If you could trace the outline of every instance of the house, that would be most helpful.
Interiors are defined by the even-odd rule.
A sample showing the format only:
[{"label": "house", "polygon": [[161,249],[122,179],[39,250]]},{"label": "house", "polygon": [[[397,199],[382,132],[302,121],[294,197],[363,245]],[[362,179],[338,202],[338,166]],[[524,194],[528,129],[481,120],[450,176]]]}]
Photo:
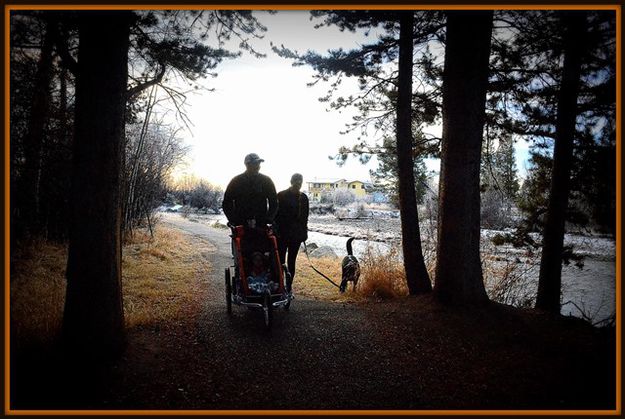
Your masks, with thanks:
[{"label": "house", "polygon": [[360,199],[366,197],[367,194],[366,183],[358,180],[355,180],[350,182],[347,185],[348,190],[352,192],[356,197]]},{"label": "house", "polygon": [[346,181],[343,179],[338,180],[334,179],[319,179],[315,178],[311,181],[307,182],[308,186],[308,194],[310,199],[318,201],[321,199],[321,195],[324,193],[333,191],[335,188],[335,184],[340,181]]},{"label": "house", "polygon": [[358,180],[336,179],[322,179],[314,178],[313,180],[307,182],[309,195],[312,200],[319,201],[323,193],[330,193],[337,190],[346,190],[351,192],[355,195],[357,199],[362,199],[367,196],[371,187],[370,183]]}]

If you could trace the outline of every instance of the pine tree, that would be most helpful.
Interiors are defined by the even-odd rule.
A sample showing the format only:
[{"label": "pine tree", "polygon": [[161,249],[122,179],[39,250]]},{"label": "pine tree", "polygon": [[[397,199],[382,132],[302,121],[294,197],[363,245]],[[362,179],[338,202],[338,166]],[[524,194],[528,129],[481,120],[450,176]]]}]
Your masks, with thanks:
[{"label": "pine tree", "polygon": [[[11,12],[11,147],[12,240],[20,240],[29,230],[34,234],[62,240],[68,237],[69,212],[71,145],[75,95],[75,79],[79,69],[76,53],[78,49],[78,29],[83,15],[76,11],[31,11],[19,10]],[[215,74],[216,67],[225,60],[240,57],[242,50],[259,57],[264,55],[251,48],[250,39],[261,37],[266,28],[259,23],[250,11],[206,10],[158,10],[154,11],[136,11],[129,35],[129,77],[126,96],[127,100],[126,122],[136,122],[143,117],[147,96],[146,89],[156,87],[169,98],[170,104],[160,103],[176,110],[183,124],[188,123],[184,113],[184,97],[187,92],[173,87],[170,80],[187,81],[189,90],[198,88],[197,79]],[[227,41],[239,39],[239,48],[234,50],[227,49]],[[126,204],[128,182],[124,182],[122,203]]]},{"label": "pine tree", "polygon": [[475,304],[488,300],[483,283],[480,255],[480,164],[482,139],[485,116],[485,104],[489,70],[489,61],[493,11],[449,11],[447,15],[445,62],[443,77],[443,133],[440,180],[437,252],[435,294],[440,301],[453,304]]},{"label": "pine tree", "polygon": [[[398,179],[395,139],[388,137],[383,140],[381,150],[376,153],[378,165],[376,169],[370,170],[374,188],[385,193],[393,204],[399,206],[397,185]],[[423,204],[427,189],[428,173],[423,155],[424,154],[414,147],[412,152],[414,163],[413,170],[415,181],[415,193],[418,204]],[[420,142],[418,137],[413,142],[412,144]]]},{"label": "pine tree", "polygon": [[543,240],[536,307],[556,313],[560,313],[561,279],[563,244],[565,228],[565,217],[570,187],[570,174],[572,166],[575,128],[578,111],[577,107],[583,54],[585,49],[586,17],[585,12],[562,12],[562,19],[565,25],[564,54],[564,60],[558,98],[556,129],[556,137],[547,215],[543,236]]},{"label": "pine tree", "polygon": [[[353,50],[330,50],[325,57],[314,51],[301,54],[283,47],[274,49],[279,55],[295,60],[294,65],[311,65],[316,71],[314,83],[332,80],[328,94],[320,100],[329,103],[331,110],[354,106],[360,113],[347,127],[346,133],[358,129],[363,133],[357,145],[341,148],[337,157],[337,162],[342,162],[350,155],[357,154],[364,162],[373,154],[383,154],[383,165],[388,165],[389,172],[397,172],[398,186],[398,198],[402,220],[402,241],[404,249],[404,264],[411,294],[427,291],[431,289],[430,279],[426,269],[421,249],[416,193],[417,183],[414,176],[415,161],[425,157],[432,144],[418,144],[420,122],[433,123],[438,111],[439,91],[435,84],[419,91],[412,91],[411,85],[415,67],[413,54],[403,60],[404,66],[397,64],[397,70],[386,71],[385,64],[401,59],[402,44],[407,51],[407,44],[400,41],[402,28],[406,37],[407,13],[392,11],[313,11],[312,16],[325,19],[319,26],[335,25],[342,30],[350,30],[379,28],[383,33],[376,41]],[[444,27],[443,15],[439,12],[421,11],[412,11],[411,46],[424,44],[429,40],[438,36]],[[344,77],[356,77],[359,82],[360,93],[346,97],[335,95],[335,90]],[[428,81],[436,78],[437,67],[432,64],[432,55],[427,49],[416,61],[423,70],[419,72]],[[381,133],[381,137],[368,142],[366,131],[371,127]],[[396,135],[396,157],[390,157],[388,140]],[[410,89],[408,101],[406,89]],[[403,75],[399,81],[398,73]],[[409,113],[410,119],[404,120]],[[395,167],[392,158],[397,162]]]},{"label": "pine tree", "polygon": [[73,158],[71,214],[72,218],[67,269],[67,290],[63,322],[63,334],[69,349],[79,354],[116,354],[124,345],[124,321],[121,286],[120,196],[128,66],[129,33],[133,15],[130,11],[112,11],[108,12],[84,12],[81,17],[76,94],[76,110]]},{"label": "pine tree", "polygon": [[[488,130],[512,134],[517,140],[529,142],[531,158],[524,190],[533,189],[532,193],[522,193],[520,205],[524,214],[517,236],[517,243],[532,241],[527,237],[522,237],[524,231],[541,231],[546,201],[537,199],[548,192],[548,185],[539,179],[550,171],[551,153],[555,136],[557,94],[561,76],[564,25],[555,11],[507,11],[498,13],[499,24],[509,33],[506,37],[494,37],[491,78],[487,117]],[[574,138],[573,161],[571,179],[571,197],[567,212],[567,222],[586,226],[591,221],[605,231],[614,231],[615,190],[615,169],[613,156],[615,151],[615,13],[611,11],[587,11],[588,30],[585,41],[588,46],[582,60],[580,84],[578,121]]]},{"label": "pine tree", "polygon": [[412,96],[413,38],[414,15],[411,10],[400,14],[400,30],[398,76],[397,125],[397,163],[399,202],[401,222],[403,257],[407,283],[411,295],[430,292],[432,288],[428,272],[426,268],[421,245],[421,237],[418,219],[417,197],[415,192],[414,161],[412,155],[413,145],[411,103]]},{"label": "pine tree", "polygon": [[497,139],[491,137],[486,133],[482,154],[481,183],[482,203],[481,207],[482,219],[482,224],[490,228],[500,228],[509,227],[512,223],[512,211],[517,199],[519,188],[514,147],[514,143],[510,134],[501,133]]}]

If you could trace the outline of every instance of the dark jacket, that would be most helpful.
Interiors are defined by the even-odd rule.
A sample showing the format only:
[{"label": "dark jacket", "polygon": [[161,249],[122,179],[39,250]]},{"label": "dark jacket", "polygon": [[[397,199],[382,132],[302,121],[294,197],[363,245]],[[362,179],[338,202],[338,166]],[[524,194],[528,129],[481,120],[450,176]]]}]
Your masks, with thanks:
[{"label": "dark jacket", "polygon": [[309,201],[307,196],[303,193],[299,192],[295,192],[289,188],[278,193],[278,211],[275,223],[278,236],[281,240],[295,241],[301,242],[307,240],[309,208]]},{"label": "dark jacket", "polygon": [[258,224],[272,224],[277,211],[277,197],[275,187],[273,182],[268,176],[261,174],[249,174],[245,172],[234,177],[227,186],[224,196],[222,207],[225,214],[231,224],[238,225],[244,224],[246,220],[255,219]]}]

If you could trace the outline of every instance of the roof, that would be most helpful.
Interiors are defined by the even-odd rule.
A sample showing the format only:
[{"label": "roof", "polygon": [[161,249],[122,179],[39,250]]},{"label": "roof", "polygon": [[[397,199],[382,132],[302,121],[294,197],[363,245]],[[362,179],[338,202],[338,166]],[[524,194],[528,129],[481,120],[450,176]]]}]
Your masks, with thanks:
[{"label": "roof", "polygon": [[306,181],[308,182],[306,183],[335,183],[346,179],[332,178],[315,178],[311,180]]},{"label": "roof", "polygon": [[371,185],[371,183],[369,182],[356,179],[352,180],[347,180],[343,178],[315,178],[307,181],[308,184],[315,183],[327,183],[334,184],[342,181],[347,183],[349,184],[354,182],[358,182],[362,183],[366,185]]}]

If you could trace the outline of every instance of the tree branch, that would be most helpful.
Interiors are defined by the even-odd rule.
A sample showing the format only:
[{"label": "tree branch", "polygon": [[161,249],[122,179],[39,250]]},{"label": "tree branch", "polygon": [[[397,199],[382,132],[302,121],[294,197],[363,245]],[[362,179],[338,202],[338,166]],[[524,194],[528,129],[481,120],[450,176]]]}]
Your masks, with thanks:
[{"label": "tree branch", "polygon": [[159,72],[154,79],[141,83],[127,90],[126,96],[128,101],[130,100],[139,93],[147,88],[157,84],[161,83],[167,68],[164,64],[160,64],[161,67]]},{"label": "tree branch", "polygon": [[68,46],[65,39],[62,38],[61,33],[56,23],[51,23],[50,28],[54,42],[56,46],[57,52],[62,61],[62,63],[72,74],[72,75],[76,76],[78,72],[78,64],[69,51]]}]

